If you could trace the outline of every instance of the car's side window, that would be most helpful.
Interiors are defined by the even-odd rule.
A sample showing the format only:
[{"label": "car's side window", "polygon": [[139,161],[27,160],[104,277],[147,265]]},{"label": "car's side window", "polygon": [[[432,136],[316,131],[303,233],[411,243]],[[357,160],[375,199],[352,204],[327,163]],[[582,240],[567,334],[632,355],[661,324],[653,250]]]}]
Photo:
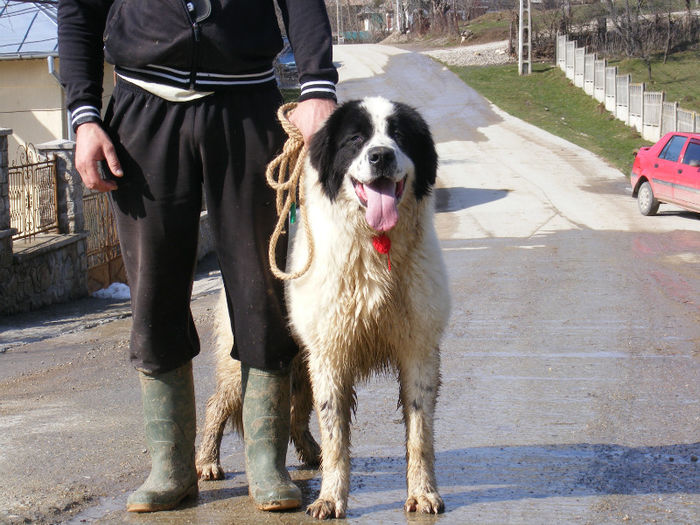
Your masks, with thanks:
[{"label": "car's side window", "polygon": [[684,155],[682,163],[685,164],[689,164],[693,161],[700,164],[700,143],[694,142],[689,142],[688,146]]},{"label": "car's side window", "polygon": [[666,145],[659,156],[660,159],[668,160],[674,162],[678,161],[681,151],[687,139],[686,137],[680,136],[673,136]]}]

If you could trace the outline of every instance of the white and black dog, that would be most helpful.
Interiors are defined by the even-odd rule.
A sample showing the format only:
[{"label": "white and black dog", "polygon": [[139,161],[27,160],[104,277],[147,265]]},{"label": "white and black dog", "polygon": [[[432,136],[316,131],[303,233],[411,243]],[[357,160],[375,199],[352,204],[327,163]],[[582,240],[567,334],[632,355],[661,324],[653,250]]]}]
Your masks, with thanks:
[{"label": "white and black dog", "polygon": [[[439,345],[448,320],[450,305],[446,274],[434,225],[434,189],[438,158],[429,128],[417,112],[406,105],[375,97],[341,104],[315,135],[310,145],[303,189],[314,246],[313,262],[307,273],[287,283],[286,294],[291,328],[303,351],[293,365],[291,438],[301,460],[314,465],[319,461],[319,448],[308,429],[312,401],[317,413],[321,432],[322,485],[319,497],[306,511],[317,518],[345,517],[350,483],[350,423],[355,404],[354,384],[380,371],[397,371],[406,433],[408,495],[404,510],[439,514],[444,508],[434,475],[433,417],[440,383]],[[199,474],[204,480],[224,477],[219,461],[219,447],[224,425],[229,417],[240,432],[240,375],[238,363],[229,358],[232,339],[227,319],[220,323],[223,336],[218,346],[217,391],[208,402],[205,431],[197,460]],[[305,265],[309,243],[300,227],[292,248],[289,270],[293,272]],[[219,311],[227,316],[224,304]]]}]

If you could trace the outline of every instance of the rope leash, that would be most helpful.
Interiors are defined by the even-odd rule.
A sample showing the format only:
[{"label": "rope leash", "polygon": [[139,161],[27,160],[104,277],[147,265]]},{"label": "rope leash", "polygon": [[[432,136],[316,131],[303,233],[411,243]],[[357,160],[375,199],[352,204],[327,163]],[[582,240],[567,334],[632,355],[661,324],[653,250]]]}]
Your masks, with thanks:
[{"label": "rope leash", "polygon": [[[301,132],[288,120],[288,115],[298,104],[289,103],[280,107],[277,114],[279,120],[288,138],[284,145],[282,153],[270,162],[267,167],[265,176],[269,186],[276,191],[276,205],[278,220],[269,243],[268,257],[272,273],[281,280],[290,280],[298,278],[305,274],[310,268],[314,254],[314,245],[309,222],[307,219],[303,193],[304,163],[307,152]],[[297,194],[299,198],[301,217],[308,244],[308,253],[307,260],[303,268],[293,273],[283,272],[278,266],[276,260],[276,254],[279,237],[283,233],[287,217],[291,215],[290,222],[295,222],[296,216],[296,204]]]}]

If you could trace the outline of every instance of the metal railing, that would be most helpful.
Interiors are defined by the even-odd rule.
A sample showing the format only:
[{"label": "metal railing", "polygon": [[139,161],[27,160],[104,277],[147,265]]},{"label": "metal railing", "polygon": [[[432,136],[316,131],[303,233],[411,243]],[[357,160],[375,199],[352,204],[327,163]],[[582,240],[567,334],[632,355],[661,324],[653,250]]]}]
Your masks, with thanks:
[{"label": "metal railing", "polygon": [[669,132],[677,131],[677,118],[678,102],[669,102],[665,101],[662,103],[661,124],[661,136]]},{"label": "metal railing", "polygon": [[18,157],[8,169],[9,183],[10,227],[16,230],[13,239],[30,239],[37,234],[54,231],[58,232],[57,162],[56,158],[46,159],[40,159],[33,146],[29,145],[18,148]]},{"label": "metal railing", "polygon": [[86,250],[88,270],[118,258],[121,254],[116,226],[112,211],[107,193],[91,192],[84,195],[83,200],[83,209],[85,221],[85,228],[88,233]]}]

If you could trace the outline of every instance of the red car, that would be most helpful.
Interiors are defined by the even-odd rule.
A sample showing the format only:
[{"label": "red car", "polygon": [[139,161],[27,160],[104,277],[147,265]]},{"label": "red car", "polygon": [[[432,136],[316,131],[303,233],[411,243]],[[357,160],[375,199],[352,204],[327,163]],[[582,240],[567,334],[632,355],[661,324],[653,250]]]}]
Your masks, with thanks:
[{"label": "red car", "polygon": [[692,211],[700,212],[700,134],[694,133],[673,132],[667,134],[653,146],[641,148],[636,155],[630,178],[633,194],[637,199],[640,212],[644,215],[654,215],[658,210],[660,203],[670,203]]}]

